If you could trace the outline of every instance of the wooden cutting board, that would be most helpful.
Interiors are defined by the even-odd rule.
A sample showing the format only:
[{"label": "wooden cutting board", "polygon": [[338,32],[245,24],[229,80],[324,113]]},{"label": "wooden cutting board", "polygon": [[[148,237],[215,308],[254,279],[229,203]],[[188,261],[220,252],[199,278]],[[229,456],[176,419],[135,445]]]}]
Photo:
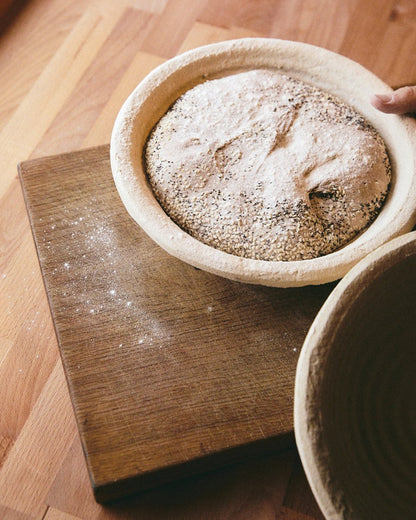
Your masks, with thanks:
[{"label": "wooden cutting board", "polygon": [[302,343],[310,324],[334,285],[293,289],[275,289],[232,282],[196,269],[170,256],[153,243],[129,217],[120,200],[112,180],[108,145],[72,153],[28,161],[19,165],[20,176],[76,418],[96,499],[103,502],[164,482],[202,471],[293,442],[292,412],[295,368]]}]

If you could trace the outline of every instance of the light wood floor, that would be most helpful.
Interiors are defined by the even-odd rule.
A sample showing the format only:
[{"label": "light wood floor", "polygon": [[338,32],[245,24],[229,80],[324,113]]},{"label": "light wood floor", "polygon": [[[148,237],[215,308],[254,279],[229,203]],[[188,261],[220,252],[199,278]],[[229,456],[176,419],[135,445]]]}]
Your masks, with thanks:
[{"label": "light wood floor", "polygon": [[199,45],[245,36],[266,36],[304,41],[331,49],[358,61],[393,86],[416,82],[416,2],[409,0],[73,0],[27,0],[0,36],[0,429],[0,518],[8,520],[189,519],[247,519],[318,520],[322,517],[310,491],[295,451],[268,457],[147,493],[105,508],[95,503],[92,496],[51,319],[16,169],[18,161],[108,143],[114,119],[123,101],[134,87],[150,70],[170,57]]}]

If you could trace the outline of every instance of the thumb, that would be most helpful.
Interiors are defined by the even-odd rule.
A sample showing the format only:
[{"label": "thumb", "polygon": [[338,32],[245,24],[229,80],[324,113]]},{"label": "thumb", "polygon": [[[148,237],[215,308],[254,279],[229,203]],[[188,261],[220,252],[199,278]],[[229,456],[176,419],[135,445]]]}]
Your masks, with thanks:
[{"label": "thumb", "polygon": [[371,103],[379,110],[386,113],[403,114],[416,112],[416,86],[405,86],[394,91],[393,93],[385,95],[374,95],[371,100]]}]

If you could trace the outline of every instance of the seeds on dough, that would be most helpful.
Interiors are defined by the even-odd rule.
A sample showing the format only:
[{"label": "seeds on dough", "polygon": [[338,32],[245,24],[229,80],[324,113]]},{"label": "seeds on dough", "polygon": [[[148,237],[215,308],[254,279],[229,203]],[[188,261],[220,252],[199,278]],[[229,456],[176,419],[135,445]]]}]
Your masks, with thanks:
[{"label": "seeds on dough", "polygon": [[185,92],[156,124],[147,141],[144,153],[144,160],[147,177],[157,199],[164,210],[183,230],[200,241],[232,255],[268,261],[288,261],[309,259],[328,254],[344,246],[371,224],[380,210],[387,195],[391,178],[391,167],[383,140],[374,128],[350,106],[329,94],[305,83],[276,71],[259,69],[244,72],[206,81]]}]

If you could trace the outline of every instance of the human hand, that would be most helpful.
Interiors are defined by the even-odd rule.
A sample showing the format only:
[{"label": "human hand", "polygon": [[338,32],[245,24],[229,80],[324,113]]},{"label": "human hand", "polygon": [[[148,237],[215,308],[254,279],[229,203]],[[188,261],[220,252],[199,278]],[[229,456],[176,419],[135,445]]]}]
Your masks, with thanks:
[{"label": "human hand", "polygon": [[399,88],[390,94],[384,95],[373,95],[371,99],[372,105],[379,110],[386,113],[397,114],[416,113],[416,86],[406,86]]}]

